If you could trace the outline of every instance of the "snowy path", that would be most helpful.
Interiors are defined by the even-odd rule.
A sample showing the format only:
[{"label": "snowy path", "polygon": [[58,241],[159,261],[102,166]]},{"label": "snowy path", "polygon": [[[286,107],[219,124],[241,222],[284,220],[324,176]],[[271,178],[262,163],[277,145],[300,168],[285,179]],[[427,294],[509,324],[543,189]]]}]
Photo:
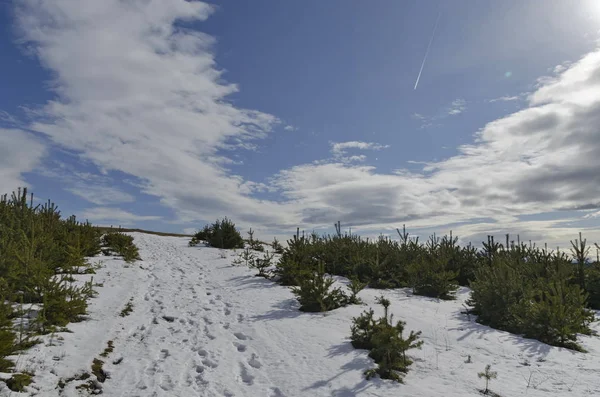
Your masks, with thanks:
[{"label": "snowy path", "polygon": [[[112,377],[102,386],[106,394],[125,396],[260,396],[277,397],[290,396],[284,390],[304,390],[304,395],[329,395],[326,379],[311,385],[324,372],[329,372],[326,360],[322,369],[309,352],[317,349],[321,355],[333,354],[329,351],[332,344],[325,337],[331,324],[318,324],[323,315],[307,315],[291,309],[297,305],[288,290],[261,278],[253,277],[247,269],[231,267],[233,252],[202,248],[187,248],[185,240],[136,235],[136,240],[149,271],[149,278],[143,298],[135,300],[133,313],[127,319],[127,328],[115,336],[115,355],[125,357],[121,364],[104,366]],[[305,344],[307,339],[321,339],[322,346],[312,346],[307,350]],[[346,334],[350,324],[346,318],[340,318],[339,326]],[[295,317],[305,317],[307,322],[300,327],[294,325]],[[339,354],[357,354],[348,345]],[[230,256],[226,258],[220,257],[222,252]],[[332,339],[340,339],[335,332]],[[317,391],[323,387],[324,394]]]},{"label": "snowy path", "polygon": [[[36,374],[31,396],[77,396],[90,394],[75,387],[85,381],[69,381],[63,388],[57,387],[59,378],[66,379],[89,370],[92,362],[112,340],[115,350],[102,360],[109,377],[101,386],[106,396],[307,397],[441,396],[478,396],[477,388],[483,386],[476,374],[490,363],[499,374],[491,387],[502,396],[600,396],[600,337],[581,337],[589,354],[574,353],[478,325],[459,313],[468,291],[463,290],[456,302],[439,302],[433,299],[409,296],[405,290],[383,291],[392,302],[391,311],[407,322],[407,329],[423,330],[424,349],[413,353],[415,362],[403,385],[376,379],[365,381],[363,371],[374,366],[365,351],[354,350],[348,342],[351,318],[362,312],[367,306],[351,306],[323,314],[300,313],[289,289],[253,275],[247,268],[230,266],[236,253],[201,247],[188,248],[186,239],[154,236],[134,233],[135,241],[144,260],[127,268],[121,260],[109,259],[93,280],[104,284],[98,290],[100,294],[90,302],[90,320],[68,326],[74,333],[65,333],[33,348],[21,358],[19,369],[32,369]],[[382,291],[364,290],[360,296],[371,306]],[[118,315],[131,297],[134,310],[126,318]],[[473,363],[465,362],[470,355]]]}]

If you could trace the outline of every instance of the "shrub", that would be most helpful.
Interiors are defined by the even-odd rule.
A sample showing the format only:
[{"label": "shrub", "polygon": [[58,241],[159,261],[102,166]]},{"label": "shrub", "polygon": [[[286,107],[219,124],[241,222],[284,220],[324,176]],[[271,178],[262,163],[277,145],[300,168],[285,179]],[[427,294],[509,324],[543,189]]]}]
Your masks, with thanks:
[{"label": "shrub", "polygon": [[352,318],[351,335],[351,342],[354,348],[369,350],[373,347],[372,342],[372,337],[375,330],[376,322],[374,318],[374,313],[373,309],[363,312],[360,316]]},{"label": "shrub", "polygon": [[300,285],[300,281],[305,278],[310,276],[313,270],[312,268],[304,267],[297,262],[290,258],[282,258],[276,265],[275,269],[273,272],[275,278],[279,284],[286,286],[296,286]]},{"label": "shrub", "polygon": [[[26,189],[19,189],[10,196],[6,195],[0,196],[0,372],[12,365],[6,357],[18,350],[27,348],[37,341],[29,339],[34,334],[66,325],[70,321],[75,321],[85,314],[88,298],[92,295],[91,282],[80,288],[73,287],[70,283],[73,279],[72,274],[94,273],[94,269],[86,260],[87,256],[97,255],[101,248],[101,232],[88,222],[82,223],[72,216],[63,220],[56,205],[49,201],[42,205],[33,206],[33,195],[29,195]],[[14,312],[11,306],[15,304],[35,303],[41,306],[38,316],[33,322],[31,327],[21,328],[17,339],[13,330],[12,319],[26,314],[22,312]]]},{"label": "shrub", "polygon": [[388,314],[390,301],[380,296],[377,301],[384,307],[384,316],[377,320],[373,318],[374,314],[373,310],[366,311],[360,316],[353,319],[353,324],[351,328],[351,335],[352,345],[356,348],[366,349],[370,350],[369,356],[378,364],[376,368],[365,371],[367,379],[377,375],[384,379],[389,379],[399,382],[403,381],[402,374],[407,372],[412,361],[406,354],[408,350],[416,348],[420,349],[423,343],[419,338],[421,332],[410,332],[408,339],[403,337],[405,323],[401,321],[393,322],[393,316]]},{"label": "shrub", "polygon": [[272,266],[272,260],[275,254],[269,254],[268,251],[260,258],[256,258],[250,263],[250,267],[258,270],[259,272],[257,276],[268,278],[269,276],[267,272],[266,272],[268,268]]},{"label": "shrub", "polygon": [[209,246],[217,248],[227,249],[244,248],[244,241],[239,232],[235,227],[235,224],[227,218],[222,219],[224,220],[218,220],[211,225],[207,225],[193,236],[189,244],[191,246],[195,245],[200,241],[205,241]]},{"label": "shrub", "polygon": [[486,395],[490,393],[489,387],[489,383],[492,379],[496,379],[497,375],[497,372],[493,371],[491,371],[491,366],[492,365],[488,364],[483,372],[478,373],[478,378],[484,378],[485,380],[485,389],[481,392]]},{"label": "shrub", "polygon": [[12,377],[6,380],[6,384],[10,390],[18,392],[24,392],[26,387],[30,385],[33,381],[32,379],[32,375],[28,373],[18,373],[12,375]]},{"label": "shrub", "polygon": [[14,313],[11,305],[6,302],[5,297],[0,295],[0,372],[8,372],[14,365],[14,363],[6,358],[14,353],[16,349],[15,343],[16,337],[15,333],[12,328],[11,318]]},{"label": "shrub", "polygon": [[517,312],[517,317],[522,327],[522,332],[528,337],[537,339],[545,343],[569,348],[577,350],[582,350],[576,342],[578,333],[590,333],[589,324],[594,320],[594,314],[586,308],[587,295],[583,292],[578,284],[573,284],[565,279],[554,279],[554,280],[539,282],[538,286],[531,289],[529,299],[521,300],[521,310]]},{"label": "shrub", "polygon": [[281,255],[284,251],[284,249],[280,242],[278,241],[276,237],[275,236],[272,243],[271,243],[274,253]]},{"label": "shrub", "polygon": [[349,288],[351,292],[351,294],[349,298],[349,304],[360,304],[362,303],[361,299],[357,296],[360,291],[364,289],[367,285],[367,283],[365,283],[361,282],[358,278],[355,277],[350,279]]},{"label": "shrub", "polygon": [[588,305],[591,309],[600,310],[600,263],[595,263],[594,265],[590,266],[585,269],[585,281],[586,291],[588,294]]},{"label": "shrub", "polygon": [[256,256],[253,251],[248,248],[245,248],[234,261],[234,264],[243,264],[248,267],[253,267],[256,259]]},{"label": "shrub", "polygon": [[292,291],[296,296],[301,305],[299,310],[309,312],[322,312],[336,309],[347,304],[348,298],[339,287],[331,289],[334,282],[332,278],[325,275],[324,267],[321,263],[316,271],[300,279],[298,286],[292,287]]},{"label": "shrub", "polygon": [[126,304],[125,306],[120,313],[120,317],[125,317],[129,315],[133,310],[133,298],[131,298]]},{"label": "shrub", "polygon": [[70,322],[76,322],[81,321],[82,316],[86,314],[87,306],[85,287],[79,288],[68,284],[64,278],[50,280],[44,288],[42,309],[37,320],[40,326],[41,333],[46,333],[54,329],[55,326],[62,327],[66,326]]},{"label": "shrub", "polygon": [[254,239],[254,232],[251,227],[248,232],[249,237],[247,241],[250,246],[250,248],[256,251],[263,252],[264,248],[263,244],[259,241]]},{"label": "shrub", "polygon": [[453,299],[458,286],[455,280],[458,272],[448,270],[446,262],[448,258],[440,257],[434,254],[422,255],[417,262],[410,264],[407,269],[408,271],[409,282],[414,294],[437,298],[447,300]]},{"label": "shrub", "polygon": [[197,241],[208,241],[212,232],[212,230],[210,226],[209,225],[205,225],[202,230],[198,231],[193,237],[195,237]]},{"label": "shrub", "polygon": [[581,350],[576,341],[577,333],[590,333],[589,325],[594,317],[593,312],[587,309],[587,295],[578,284],[574,267],[564,255],[560,254],[535,253],[531,252],[520,258],[506,254],[496,254],[491,263],[478,270],[476,279],[471,283],[472,293],[468,303],[474,308],[473,312],[478,315],[478,321],[493,327],[537,339],[547,344]]},{"label": "shrub", "polygon": [[119,231],[107,232],[102,237],[102,241],[103,247],[123,257],[126,262],[130,263],[141,259],[138,250],[137,246],[135,246],[133,237]]}]

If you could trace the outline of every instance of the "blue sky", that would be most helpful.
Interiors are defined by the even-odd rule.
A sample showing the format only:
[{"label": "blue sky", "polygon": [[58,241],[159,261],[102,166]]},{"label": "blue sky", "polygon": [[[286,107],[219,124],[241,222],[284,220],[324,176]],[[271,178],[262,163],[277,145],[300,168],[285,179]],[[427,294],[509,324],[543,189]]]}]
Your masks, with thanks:
[{"label": "blue sky", "polygon": [[[167,231],[191,230],[219,217],[229,216],[242,228],[254,227],[262,237],[286,236],[297,227],[329,232],[335,220],[367,236],[392,232],[404,223],[417,235],[453,231],[467,241],[481,241],[486,234],[520,233],[523,239],[565,246],[581,229],[590,240],[600,241],[600,122],[600,52],[599,48],[600,7],[596,1],[416,1],[240,2],[229,0],[209,4],[182,0],[140,1],[25,0],[0,5],[0,185],[5,193],[19,186],[29,185],[41,200],[51,197],[64,211],[100,224],[118,224]],[[415,83],[438,14],[439,22],[417,89]]]}]

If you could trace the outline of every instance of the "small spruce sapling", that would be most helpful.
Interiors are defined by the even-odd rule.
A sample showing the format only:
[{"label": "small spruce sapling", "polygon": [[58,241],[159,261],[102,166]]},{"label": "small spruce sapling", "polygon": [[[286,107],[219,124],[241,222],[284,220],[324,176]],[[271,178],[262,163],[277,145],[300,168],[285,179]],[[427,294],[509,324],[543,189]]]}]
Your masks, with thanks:
[{"label": "small spruce sapling", "polygon": [[322,312],[332,310],[346,305],[348,301],[348,297],[339,287],[333,288],[334,280],[330,276],[326,276],[323,263],[320,263],[316,271],[308,274],[303,278],[299,280],[299,285],[292,287],[292,291],[301,305],[299,310],[307,312]]},{"label": "small spruce sapling", "polygon": [[407,339],[403,335],[405,322],[401,321],[394,323],[393,316],[389,314],[390,301],[382,296],[375,301],[384,307],[384,316],[377,320],[373,320],[373,310],[365,312],[359,317],[353,319],[352,336],[352,343],[355,348],[366,348],[370,350],[369,356],[378,364],[376,368],[365,371],[367,379],[378,376],[384,379],[390,379],[402,383],[403,379],[402,374],[407,372],[412,360],[407,356],[406,352],[411,349],[420,349],[424,341],[419,340],[421,332],[411,331]]},{"label": "small spruce sapling", "polygon": [[245,248],[240,254],[239,257],[246,267],[253,267],[253,263],[255,262],[256,258],[256,257],[253,251],[249,248]]},{"label": "small spruce sapling", "polygon": [[358,278],[352,278],[348,286],[351,292],[351,294],[349,298],[349,304],[361,304],[362,300],[357,296],[360,291],[364,289],[367,285],[367,283],[365,283],[361,282]]},{"label": "small spruce sapling", "polygon": [[376,321],[374,318],[374,311],[371,307],[368,311],[364,311],[359,317],[354,317],[352,320],[353,323],[351,327],[351,343],[354,348],[361,349],[371,350],[373,346],[372,343],[372,336],[375,331]]},{"label": "small spruce sapling", "polygon": [[271,245],[275,253],[280,255],[283,254],[284,250],[283,246],[281,244],[277,239],[275,236]]},{"label": "small spruce sapling", "polygon": [[478,373],[478,377],[481,378],[485,378],[485,389],[481,392],[486,395],[490,393],[489,387],[489,383],[492,379],[496,379],[497,377],[497,372],[493,371],[491,371],[491,365],[489,364],[485,366],[485,371],[483,372]]},{"label": "small spruce sapling", "polygon": [[265,278],[269,278],[269,274],[267,272],[267,268],[271,267],[274,254],[270,254],[268,251],[264,253],[263,258],[256,258],[254,261],[250,263],[250,267],[258,270],[260,272],[256,275]]},{"label": "small spruce sapling", "polygon": [[250,248],[256,251],[263,252],[264,248],[262,244],[259,240],[255,240],[253,236],[254,236],[254,232],[251,227],[248,232],[247,232],[249,236],[248,240],[247,240],[250,246]]}]

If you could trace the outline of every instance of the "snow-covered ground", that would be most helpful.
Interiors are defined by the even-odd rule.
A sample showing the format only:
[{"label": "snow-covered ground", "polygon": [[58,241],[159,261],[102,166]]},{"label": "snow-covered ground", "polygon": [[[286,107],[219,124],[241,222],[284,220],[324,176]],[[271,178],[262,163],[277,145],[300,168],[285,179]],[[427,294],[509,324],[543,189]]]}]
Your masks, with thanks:
[{"label": "snow-covered ground", "polygon": [[[84,380],[67,380],[61,389],[58,382],[90,371],[94,358],[101,358],[110,377],[102,384],[103,394],[109,396],[229,396],[269,397],[434,396],[457,397],[478,396],[484,382],[476,376],[488,363],[499,374],[489,387],[501,396],[600,396],[600,337],[581,337],[582,344],[589,352],[584,354],[550,346],[478,325],[461,312],[469,290],[460,290],[458,301],[446,302],[411,295],[405,290],[382,291],[392,302],[391,313],[407,322],[407,330],[422,330],[423,349],[411,351],[415,361],[403,384],[375,379],[366,381],[362,372],[375,366],[366,351],[353,349],[349,342],[351,318],[358,315],[370,305],[381,311],[374,302],[381,290],[364,290],[359,295],[367,305],[346,307],[324,314],[301,313],[289,289],[255,276],[255,271],[231,264],[236,255],[233,251],[187,246],[187,239],[132,233],[144,260],[128,267],[119,259],[97,258],[105,263],[94,277],[99,295],[90,301],[90,320],[68,326],[73,332],[46,336],[43,342],[18,357],[18,369],[34,371],[34,383],[29,388],[29,394],[41,396],[77,396],[91,393],[77,388]],[[134,310],[126,318],[119,315],[131,298]],[[115,348],[106,358],[100,357],[110,340]],[[5,388],[0,395],[20,395]]]}]

